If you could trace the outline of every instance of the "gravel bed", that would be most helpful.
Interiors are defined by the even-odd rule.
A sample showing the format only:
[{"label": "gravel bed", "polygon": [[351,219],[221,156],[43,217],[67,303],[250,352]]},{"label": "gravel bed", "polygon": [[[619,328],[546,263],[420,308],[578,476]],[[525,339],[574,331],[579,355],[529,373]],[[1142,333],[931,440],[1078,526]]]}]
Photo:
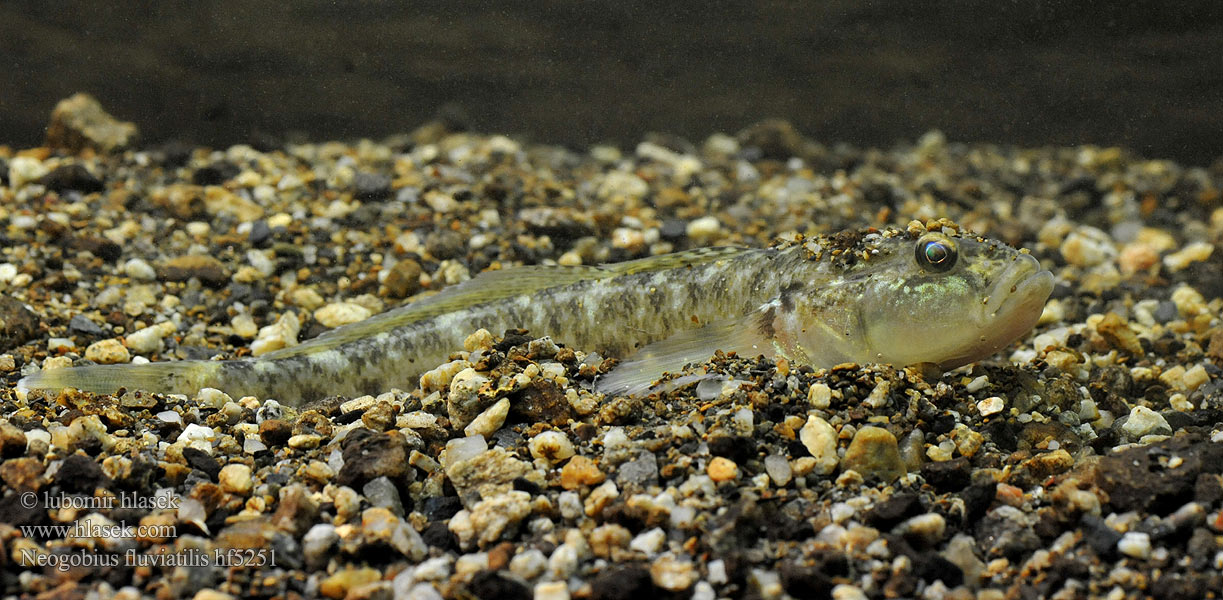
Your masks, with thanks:
[{"label": "gravel bed", "polygon": [[[1223,251],[1223,168],[1189,168],[1111,148],[1024,148],[948,142],[938,131],[890,149],[860,149],[806,138],[782,121],[696,142],[656,134],[630,150],[599,146],[582,151],[448,130],[439,122],[377,142],[295,144],[272,149],[137,145],[133,131],[75,99],[43,148],[0,148],[0,369],[0,596],[30,598],[634,598],[1207,598],[1223,590]],[[719,353],[703,367],[718,378],[671,375],[646,398],[604,397],[591,385],[616,359],[522,331],[474,331],[448,364],[372,396],[334,397],[295,410],[268,398],[234,398],[207,388],[190,398],[128,390],[113,396],[14,390],[23,373],[72,365],[247,356],[277,349],[467,280],[484,269],[525,264],[598,264],[711,245],[764,246],[779,237],[941,220],[1029,249],[1059,281],[1033,335],[989,360],[943,374],[870,364],[822,370]]]}]

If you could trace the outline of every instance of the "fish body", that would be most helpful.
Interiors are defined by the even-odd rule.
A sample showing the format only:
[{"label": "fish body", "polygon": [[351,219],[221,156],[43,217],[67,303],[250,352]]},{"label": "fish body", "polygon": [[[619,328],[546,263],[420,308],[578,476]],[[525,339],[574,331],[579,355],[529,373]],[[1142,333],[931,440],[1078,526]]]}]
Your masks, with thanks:
[{"label": "fish body", "polygon": [[331,331],[305,343],[251,359],[76,367],[35,373],[19,382],[26,389],[74,388],[107,394],[121,387],[167,393],[193,393],[204,386],[294,404],[331,395],[358,395],[415,386],[422,373],[446,361],[470,333],[482,327],[495,332],[519,327],[576,347],[626,359],[597,384],[608,393],[639,391],[662,374],[708,358],[717,350],[784,359],[823,368],[844,362],[933,363],[948,369],[989,356],[1032,329],[1052,288],[1052,275],[1030,256],[998,242],[911,227],[907,230],[859,231],[806,239],[762,249],[708,248],[602,266],[531,266],[488,272],[431,297]]}]

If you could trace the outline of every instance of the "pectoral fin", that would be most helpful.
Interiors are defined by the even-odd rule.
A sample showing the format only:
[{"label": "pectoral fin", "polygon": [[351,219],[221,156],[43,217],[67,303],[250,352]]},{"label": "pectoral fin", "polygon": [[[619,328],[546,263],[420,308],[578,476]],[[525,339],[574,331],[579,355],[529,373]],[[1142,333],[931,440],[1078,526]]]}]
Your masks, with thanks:
[{"label": "pectoral fin", "polygon": [[761,355],[772,357],[775,353],[770,332],[776,303],[771,302],[744,316],[711,323],[701,327],[682,331],[662,340],[644,346],[623,361],[597,383],[598,391],[611,395],[636,395],[646,391],[666,372],[677,372],[687,364],[707,361],[718,350],[735,353],[741,356],[752,357]]}]

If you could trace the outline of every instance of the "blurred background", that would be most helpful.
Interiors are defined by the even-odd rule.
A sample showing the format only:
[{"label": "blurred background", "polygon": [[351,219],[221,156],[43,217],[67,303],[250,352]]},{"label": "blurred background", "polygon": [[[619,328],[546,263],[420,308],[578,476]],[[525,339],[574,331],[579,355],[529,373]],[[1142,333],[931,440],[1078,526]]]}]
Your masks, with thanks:
[{"label": "blurred background", "polygon": [[732,132],[764,118],[783,118],[819,142],[885,146],[938,127],[952,140],[1032,145],[1089,143],[1126,146],[1145,156],[1206,166],[1223,154],[1223,4],[1216,0],[1095,2],[964,0],[920,4],[906,0],[801,2],[563,2],[559,1],[327,2],[316,0],[230,2],[142,1],[120,2],[10,0],[0,7],[0,143],[21,147],[38,145],[55,102],[78,91],[91,92],[117,118],[136,122],[146,143],[173,140],[216,146],[238,143],[276,144],[287,139],[348,139],[406,132],[437,116],[473,129],[580,147],[599,142],[634,144],[647,132],[672,133],[698,142],[712,132]]}]

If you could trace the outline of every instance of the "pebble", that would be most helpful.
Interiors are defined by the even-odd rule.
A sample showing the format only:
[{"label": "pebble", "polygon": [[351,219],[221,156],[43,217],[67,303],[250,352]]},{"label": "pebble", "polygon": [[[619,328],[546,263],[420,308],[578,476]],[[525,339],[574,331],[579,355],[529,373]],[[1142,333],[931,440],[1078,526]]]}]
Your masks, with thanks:
[{"label": "pebble", "polygon": [[905,465],[899,451],[898,443],[894,435],[885,429],[869,426],[858,430],[846,451],[841,464],[843,470],[853,470],[867,478],[874,477],[885,482],[894,481],[906,472]]},{"label": "pebble", "polygon": [[977,407],[979,414],[983,417],[991,416],[999,413],[1003,411],[1005,407],[1005,400],[997,396],[992,396],[978,402]]},{"label": "pebble", "polygon": [[205,255],[186,255],[172,258],[166,261],[156,270],[160,281],[184,282],[194,278],[206,285],[213,287],[221,287],[229,282],[229,275],[223,264],[214,257]]},{"label": "pebble", "polygon": [[570,596],[568,586],[565,582],[542,582],[535,585],[533,592],[533,600],[570,600]]},{"label": "pebble", "polygon": [[706,216],[694,220],[689,223],[686,228],[686,235],[698,244],[706,244],[719,238],[722,234],[722,228],[720,223],[716,217],[710,216]]},{"label": "pebble", "polygon": [[422,269],[419,263],[410,259],[405,259],[399,261],[387,271],[387,275],[382,283],[386,288],[388,295],[393,298],[406,298],[420,291],[421,287],[420,280]]},{"label": "pebble", "polygon": [[1150,537],[1148,533],[1134,532],[1126,532],[1117,543],[1117,550],[1121,553],[1132,558],[1145,559],[1150,558],[1152,549]]},{"label": "pebble", "polygon": [[95,98],[85,93],[78,93],[57,103],[53,111],[46,132],[46,146],[62,148],[74,154],[87,147],[104,153],[108,153],[123,149],[133,143],[139,132],[133,123],[119,121],[109,114]]},{"label": "pebble", "polygon": [[221,468],[218,477],[218,482],[223,490],[232,493],[240,495],[247,495],[253,487],[252,472],[250,467],[244,464],[236,463],[231,463]]},{"label": "pebble", "polygon": [[340,540],[335,525],[328,523],[319,523],[312,526],[302,538],[302,551],[307,564],[317,568],[325,564],[331,554],[333,546]]},{"label": "pebble", "polygon": [[85,353],[85,358],[94,362],[101,364],[120,364],[130,362],[131,358],[129,351],[119,340],[113,339],[106,339],[94,343],[87,347]]},{"label": "pebble", "polygon": [[509,562],[509,568],[510,572],[527,581],[533,580],[544,572],[548,565],[548,560],[540,550],[536,548],[530,548],[515,555]]},{"label": "pebble", "polygon": [[830,387],[823,383],[814,383],[809,387],[807,397],[808,401],[814,409],[826,409],[830,406],[832,395]]},{"label": "pebble", "polygon": [[260,328],[255,340],[250,345],[252,356],[258,356],[298,344],[297,337],[300,331],[300,323],[294,311],[286,311],[273,324]]},{"label": "pebble", "polygon": [[938,513],[925,513],[908,519],[897,526],[896,531],[902,535],[917,540],[928,546],[933,546],[941,542],[946,531],[946,519]]},{"label": "pebble", "polygon": [[488,447],[484,437],[479,435],[462,438],[452,439],[447,442],[441,458],[442,467],[447,469],[456,464],[473,459],[487,451]]},{"label": "pebble", "polygon": [[563,432],[552,430],[539,433],[531,439],[528,446],[532,457],[542,460],[549,464],[557,464],[573,457],[576,451],[571,441]]},{"label": "pebble", "polygon": [[715,457],[710,462],[707,469],[710,478],[719,483],[735,480],[739,475],[739,467],[735,462],[723,457]]},{"label": "pebble", "polygon": [[765,468],[771,480],[776,486],[783,487],[787,485],[791,480],[793,476],[793,472],[789,461],[783,456],[775,454],[771,454],[765,458],[764,462]]},{"label": "pebble", "polygon": [[562,468],[560,479],[561,487],[567,490],[573,490],[585,486],[591,486],[600,484],[604,482],[605,476],[594,461],[582,455],[576,455]]},{"label": "pebble", "polygon": [[1092,267],[1114,259],[1118,254],[1109,235],[1098,228],[1087,226],[1080,226],[1072,231],[1060,245],[1060,251],[1063,256],[1070,264],[1082,267]]},{"label": "pebble", "polygon": [[1200,241],[1191,243],[1179,251],[1165,256],[1163,260],[1165,266],[1172,272],[1177,272],[1188,268],[1192,263],[1208,260],[1212,254],[1214,247],[1212,244]]},{"label": "pebble", "polygon": [[691,559],[668,552],[663,554],[651,562],[650,567],[651,578],[655,585],[670,592],[677,593],[691,588],[699,578],[699,573]]},{"label": "pebble", "polygon": [[187,442],[196,441],[205,441],[210,442],[217,438],[217,434],[212,428],[192,423],[187,425],[179,435],[176,441],[183,441]]},{"label": "pebble", "polygon": [[314,311],[313,316],[322,325],[329,328],[334,328],[361,321],[370,317],[373,313],[367,308],[354,302],[339,302],[326,305]]},{"label": "pebble", "polygon": [[514,490],[476,503],[470,511],[470,520],[476,540],[480,547],[484,547],[498,540],[506,530],[514,526],[531,512],[531,496],[526,492]]},{"label": "pebble", "polygon": [[508,416],[511,402],[508,398],[502,398],[477,416],[464,428],[464,432],[468,437],[475,436],[491,437],[504,423]]},{"label": "pebble", "polygon": [[178,329],[170,320],[143,328],[125,336],[124,341],[127,348],[133,352],[140,354],[149,354],[161,351],[163,347],[163,339]]},{"label": "pebble", "polygon": [[1131,409],[1128,419],[1122,426],[1122,430],[1132,437],[1137,439],[1147,435],[1158,434],[1170,435],[1173,431],[1165,418],[1157,412],[1143,406],[1136,406]]},{"label": "pebble", "polygon": [[662,529],[656,527],[643,532],[634,537],[629,544],[631,550],[643,553],[648,557],[652,558],[661,551],[666,540],[666,534]]},{"label": "pebble", "polygon": [[[23,187],[28,183],[36,182],[49,173],[50,169],[36,158],[27,156],[19,156],[10,160],[8,167],[9,186],[15,191]],[[28,221],[29,225],[14,223],[20,229],[32,229],[36,224],[31,217],[21,215],[23,221]]]},{"label": "pebble", "polygon": [[133,279],[139,281],[152,281],[156,279],[156,271],[145,260],[138,258],[134,258],[125,262],[123,268],[124,274]]},{"label": "pebble", "polygon": [[815,460],[811,471],[818,475],[829,475],[835,471],[838,463],[836,430],[825,420],[812,414],[799,432],[801,441]]}]

